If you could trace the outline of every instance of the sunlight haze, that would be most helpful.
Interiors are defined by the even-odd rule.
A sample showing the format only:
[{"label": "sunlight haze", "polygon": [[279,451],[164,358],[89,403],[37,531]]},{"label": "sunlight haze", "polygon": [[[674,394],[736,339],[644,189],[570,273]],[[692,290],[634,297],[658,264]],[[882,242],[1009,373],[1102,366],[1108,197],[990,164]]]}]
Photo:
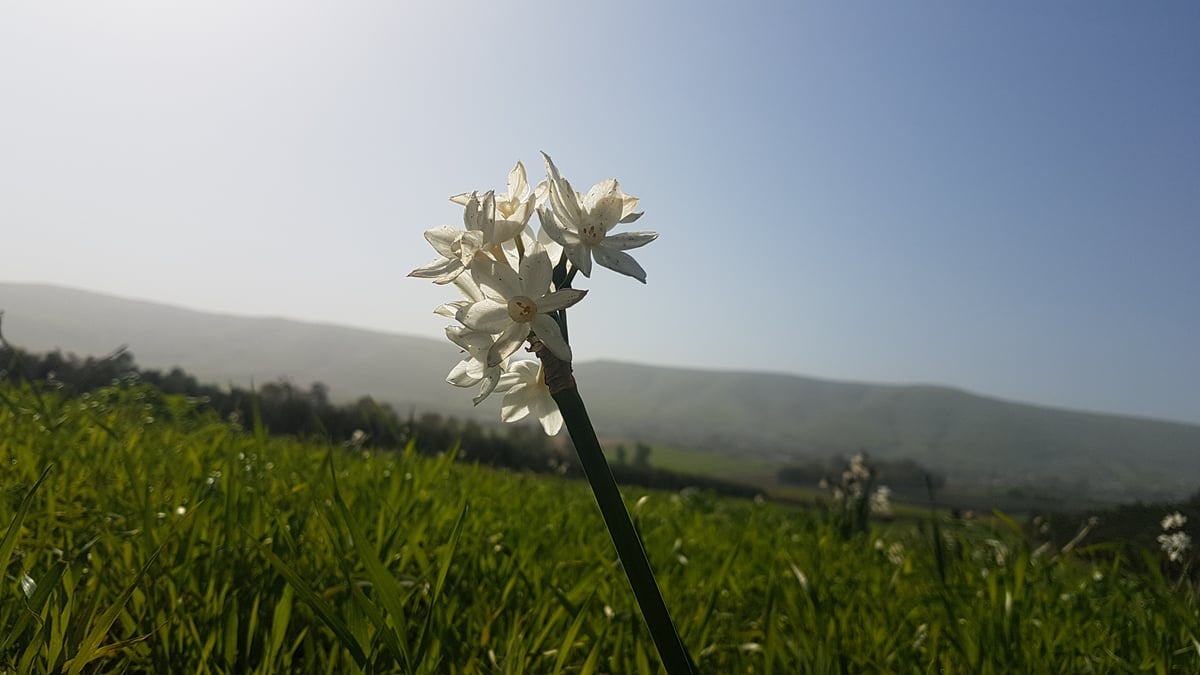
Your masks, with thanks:
[{"label": "sunlight haze", "polygon": [[544,176],[539,150],[548,152],[577,190],[615,176],[647,213],[635,227],[661,233],[635,256],[648,272],[647,286],[599,267],[575,285],[594,291],[569,314],[575,359],[779,372],[862,382],[944,384],[990,395],[1062,407],[1200,422],[1200,10],[1196,3],[789,3],[143,2],[53,3],[26,1],[0,4],[0,280],[49,283],[217,312],[285,317],[441,338],[446,320],[431,311],[454,292],[405,275],[436,257],[421,232],[440,224],[461,225],[462,209],[446,199],[467,190],[504,189],[507,172],[521,159],[533,184]]}]

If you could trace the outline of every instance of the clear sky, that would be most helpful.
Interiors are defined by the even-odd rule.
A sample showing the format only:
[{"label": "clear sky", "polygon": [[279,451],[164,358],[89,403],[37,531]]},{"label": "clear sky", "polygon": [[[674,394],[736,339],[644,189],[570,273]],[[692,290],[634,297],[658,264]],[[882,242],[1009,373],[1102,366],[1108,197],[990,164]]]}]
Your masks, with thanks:
[{"label": "clear sky", "polygon": [[634,253],[650,274],[647,287],[599,268],[581,287],[594,291],[570,313],[575,358],[782,372],[860,381],[942,383],[996,396],[1061,406],[1200,422],[1200,2],[777,2],[214,2],[30,2],[0,3],[0,280],[49,282],[207,310],[316,320],[440,338],[445,320],[430,311],[454,292],[405,275],[435,256],[420,234],[436,224],[461,224],[461,210],[445,198],[466,190],[503,189],[506,173],[519,158],[540,181],[539,149],[548,151],[578,190],[614,176],[647,212],[635,228],[658,230],[659,240]]}]

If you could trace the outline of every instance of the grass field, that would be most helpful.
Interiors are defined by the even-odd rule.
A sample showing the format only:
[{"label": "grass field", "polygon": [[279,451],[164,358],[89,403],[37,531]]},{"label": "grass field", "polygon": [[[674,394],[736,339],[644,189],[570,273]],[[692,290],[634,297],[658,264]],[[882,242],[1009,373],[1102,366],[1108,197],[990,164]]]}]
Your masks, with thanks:
[{"label": "grass field", "polygon": [[[116,386],[76,401],[0,386],[0,564],[0,673],[385,673],[658,673],[657,658],[585,483],[480,468],[411,452],[306,444],[238,428],[143,387]],[[626,496],[684,640],[705,673],[1200,673],[1200,623],[1194,591],[1114,557],[1101,564],[1053,551],[1039,555],[999,518],[985,523],[875,523],[868,532],[842,536],[829,515],[693,492],[662,493],[628,490]]]}]

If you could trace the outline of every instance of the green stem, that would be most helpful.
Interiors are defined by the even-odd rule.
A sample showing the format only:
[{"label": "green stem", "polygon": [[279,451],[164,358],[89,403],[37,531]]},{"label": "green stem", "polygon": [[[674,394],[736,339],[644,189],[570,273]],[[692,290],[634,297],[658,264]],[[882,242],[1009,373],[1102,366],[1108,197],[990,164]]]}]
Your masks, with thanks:
[{"label": "green stem", "polygon": [[657,584],[641,542],[623,502],[617,485],[606,460],[572,376],[569,363],[561,361],[544,348],[537,351],[546,369],[547,383],[559,408],[621,562],[666,671],[671,675],[693,675],[696,669],[675,627]]}]

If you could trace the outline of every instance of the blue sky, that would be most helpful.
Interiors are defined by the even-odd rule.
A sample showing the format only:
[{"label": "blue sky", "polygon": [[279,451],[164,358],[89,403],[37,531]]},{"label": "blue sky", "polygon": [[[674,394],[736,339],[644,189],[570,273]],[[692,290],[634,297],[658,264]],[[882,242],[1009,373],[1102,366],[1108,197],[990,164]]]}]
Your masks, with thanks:
[{"label": "blue sky", "polygon": [[857,381],[942,383],[1009,399],[1200,422],[1200,7],[1194,3],[645,3],[143,2],[73,3],[14,2],[0,6],[0,217],[0,280],[50,282],[208,310],[299,318],[439,337],[445,321],[429,312],[452,293],[404,275],[433,257],[421,231],[462,217],[446,197],[464,190],[498,188],[518,158],[540,179],[539,150],[547,150],[578,189],[615,176],[647,212],[636,228],[660,231],[661,239],[635,253],[650,274],[648,286],[600,270],[584,285],[592,294],[571,313],[573,347],[578,359],[610,358],[655,364],[786,372]]}]

